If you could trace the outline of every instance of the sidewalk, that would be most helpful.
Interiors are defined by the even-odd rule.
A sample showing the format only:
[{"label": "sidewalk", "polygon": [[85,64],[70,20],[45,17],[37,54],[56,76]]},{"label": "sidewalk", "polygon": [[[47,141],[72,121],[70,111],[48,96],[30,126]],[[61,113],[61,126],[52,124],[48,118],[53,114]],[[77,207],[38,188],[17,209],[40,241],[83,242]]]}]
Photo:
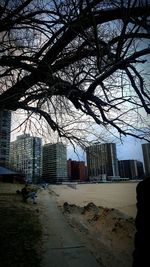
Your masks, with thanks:
[{"label": "sidewalk", "polygon": [[45,242],[43,260],[41,266],[44,267],[85,267],[83,266],[90,267],[101,267],[97,262],[93,256],[88,250],[83,242],[71,227],[65,220],[61,212],[57,206],[55,196],[50,195],[49,190],[44,190],[41,194],[40,200],[42,208],[41,222],[44,224],[44,233],[45,237],[44,244]]}]

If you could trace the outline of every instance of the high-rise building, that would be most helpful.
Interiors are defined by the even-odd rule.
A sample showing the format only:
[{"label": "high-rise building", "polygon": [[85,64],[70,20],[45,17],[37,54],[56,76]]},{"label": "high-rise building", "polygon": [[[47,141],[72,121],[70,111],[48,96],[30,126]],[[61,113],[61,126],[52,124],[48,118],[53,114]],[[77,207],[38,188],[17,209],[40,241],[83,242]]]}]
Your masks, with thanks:
[{"label": "high-rise building", "polygon": [[58,143],[54,144],[48,143],[43,146],[43,158],[42,165],[43,169],[42,174],[43,179],[47,182],[54,183],[65,181],[67,180],[67,153],[66,146],[61,143]]},{"label": "high-rise building", "polygon": [[11,112],[9,111],[3,110],[5,111],[0,111],[0,166],[8,167],[9,165],[9,154],[10,140],[11,122]]},{"label": "high-rise building", "polygon": [[93,145],[86,148],[87,160],[87,164],[89,180],[112,180],[113,178],[117,178],[119,174],[118,169],[118,163],[116,151],[116,144],[114,143],[105,143],[103,144],[97,143]]},{"label": "high-rise building", "polygon": [[33,137],[29,134],[25,134],[17,137],[17,140],[14,141],[10,143],[10,165],[12,168],[25,174],[27,180],[33,183],[38,183],[40,180],[42,168],[41,169],[42,157],[42,142],[41,138],[37,137]]},{"label": "high-rise building", "polygon": [[142,162],[135,160],[119,160],[118,162],[119,170],[119,174],[121,178],[138,179],[142,179],[144,175],[143,164]]},{"label": "high-rise building", "polygon": [[68,173],[68,177],[70,181],[74,180],[83,181],[87,180],[87,175],[85,163],[84,161],[78,161],[69,159],[68,161],[67,159],[67,167]]},{"label": "high-rise building", "polygon": [[142,148],[144,161],[145,170],[145,174],[146,178],[148,175],[150,178],[150,143],[144,143],[146,144],[142,144]]}]

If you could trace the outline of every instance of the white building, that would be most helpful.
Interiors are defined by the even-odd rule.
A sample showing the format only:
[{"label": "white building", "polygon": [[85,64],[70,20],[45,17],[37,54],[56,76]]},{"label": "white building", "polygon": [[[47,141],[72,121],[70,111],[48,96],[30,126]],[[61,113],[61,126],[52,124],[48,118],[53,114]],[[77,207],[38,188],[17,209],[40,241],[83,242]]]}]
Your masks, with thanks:
[{"label": "white building", "polygon": [[41,172],[42,168],[41,169],[42,155],[42,139],[38,137],[33,137],[29,135],[31,134],[23,134],[25,135],[18,136],[16,140],[10,143],[10,166],[15,169],[15,170],[20,171],[25,174],[27,180],[31,182],[35,183],[39,182],[41,176]]},{"label": "white building", "polygon": [[58,143],[54,144],[48,143],[43,146],[43,158],[42,165],[43,169],[42,172],[42,176],[45,181],[53,183],[65,181],[67,180],[67,153],[66,146],[61,143]]}]

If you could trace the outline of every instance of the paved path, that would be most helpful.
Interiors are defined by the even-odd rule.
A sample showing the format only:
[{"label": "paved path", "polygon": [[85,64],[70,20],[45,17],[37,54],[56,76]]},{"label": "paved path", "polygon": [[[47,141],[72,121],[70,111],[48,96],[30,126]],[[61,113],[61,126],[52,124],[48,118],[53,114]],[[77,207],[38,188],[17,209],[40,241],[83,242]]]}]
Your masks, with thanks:
[{"label": "paved path", "polygon": [[42,267],[99,267],[101,266],[97,262],[93,256],[85,246],[84,242],[82,241],[74,230],[66,221],[61,212],[57,206],[56,200],[55,196],[51,195],[48,190],[44,190],[40,195],[39,201],[42,209],[41,216],[41,220],[44,225],[44,233],[45,237],[44,244],[45,244],[44,251],[44,255],[42,265]]}]

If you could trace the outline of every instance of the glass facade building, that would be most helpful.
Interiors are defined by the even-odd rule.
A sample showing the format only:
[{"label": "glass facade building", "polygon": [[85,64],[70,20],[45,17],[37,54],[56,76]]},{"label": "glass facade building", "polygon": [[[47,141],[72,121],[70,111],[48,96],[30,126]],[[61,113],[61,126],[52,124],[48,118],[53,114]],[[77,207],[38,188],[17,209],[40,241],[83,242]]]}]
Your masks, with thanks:
[{"label": "glass facade building", "polygon": [[8,167],[9,165],[9,154],[10,140],[11,122],[11,113],[12,112],[8,111],[3,110],[5,111],[0,111],[0,166]]},{"label": "glass facade building", "polygon": [[25,135],[18,136],[16,140],[10,143],[10,164],[12,168],[25,174],[27,180],[33,183],[37,183],[40,182],[42,166],[41,168],[42,158],[42,139],[38,137],[33,137],[29,135],[31,134],[23,134]]}]

